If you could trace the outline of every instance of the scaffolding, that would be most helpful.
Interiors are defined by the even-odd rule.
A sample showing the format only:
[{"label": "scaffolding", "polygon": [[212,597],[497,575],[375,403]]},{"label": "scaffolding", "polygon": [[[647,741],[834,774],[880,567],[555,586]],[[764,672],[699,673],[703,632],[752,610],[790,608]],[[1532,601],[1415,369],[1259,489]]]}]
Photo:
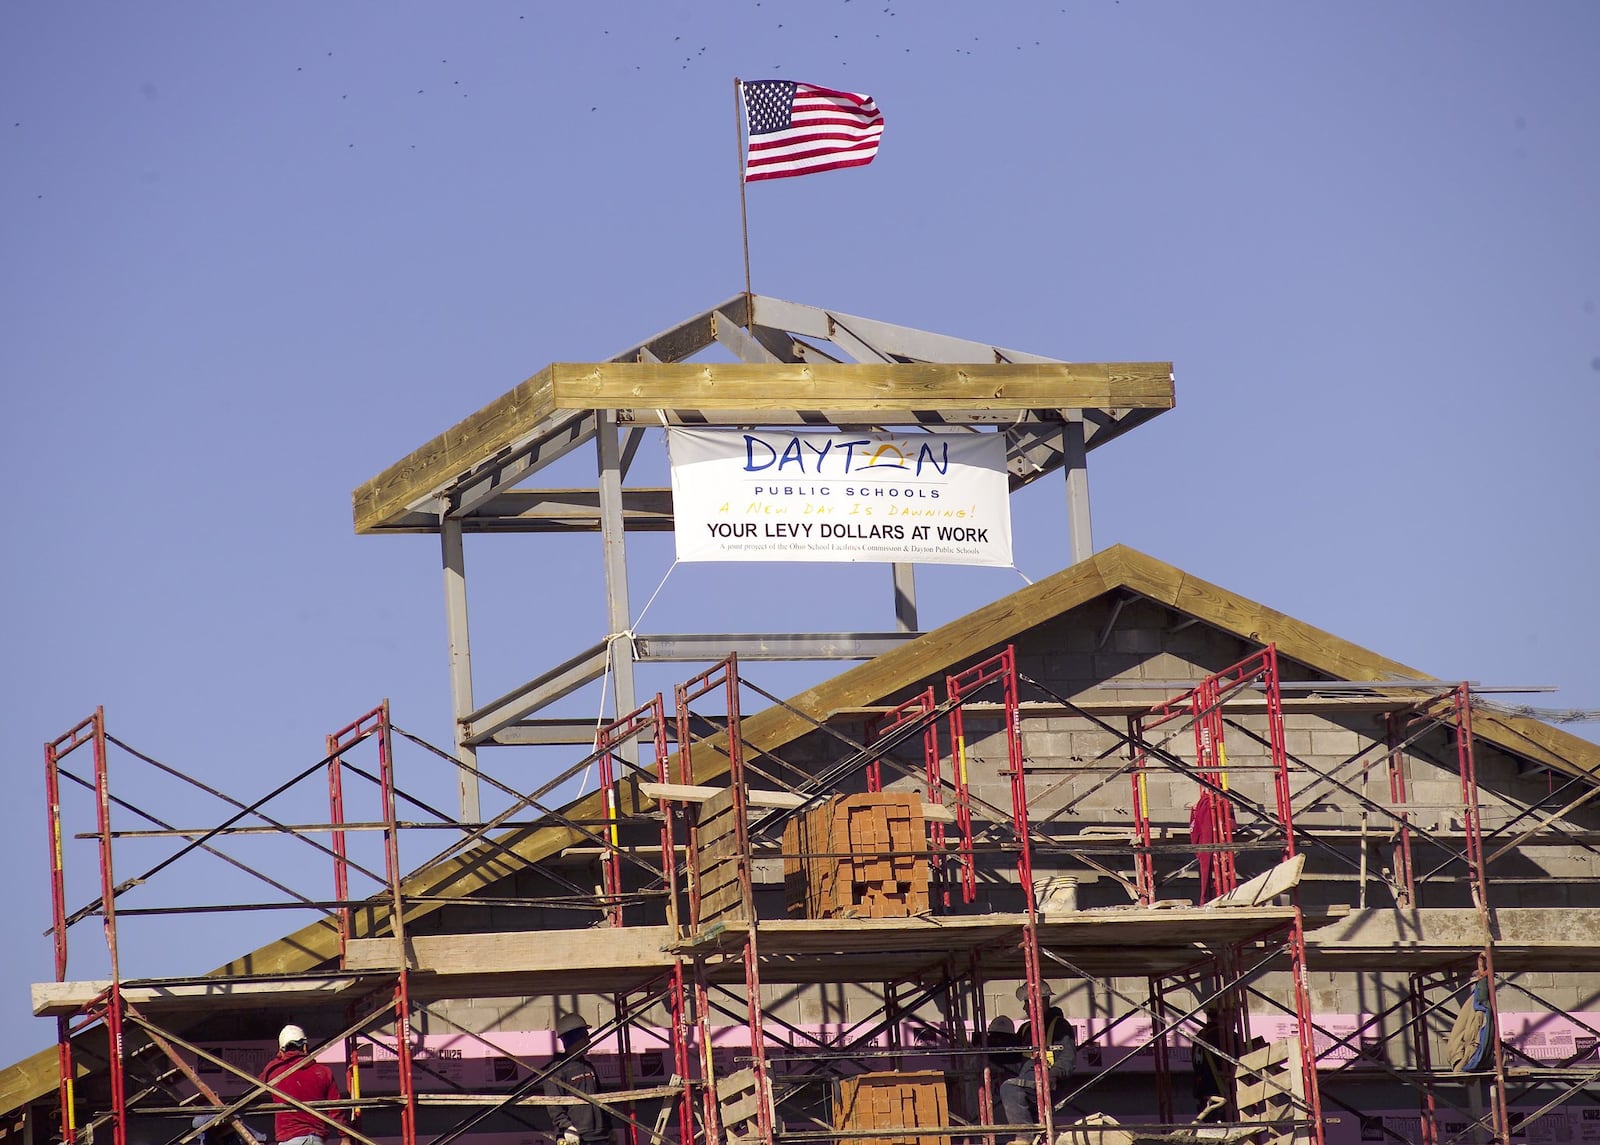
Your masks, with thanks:
[{"label": "scaffolding", "polygon": [[[36,1011],[56,1018],[63,1143],[73,1145],[108,1129],[112,1145],[183,1144],[222,1126],[253,1143],[245,1118],[284,1101],[329,1123],[349,1110],[353,1142],[441,1145],[494,1130],[542,1133],[538,1108],[576,1100],[551,1089],[551,1053],[463,1023],[440,1005],[450,999],[571,994],[605,1000],[594,1040],[618,1059],[617,1084],[599,1098],[633,1145],[902,1140],[1171,1140],[1196,1132],[1173,1096],[1178,1050],[1199,1048],[1228,1079],[1206,1131],[1242,1141],[1327,1143],[1330,1117],[1363,1117],[1361,1086],[1392,1082],[1416,1093],[1416,1136],[1378,1125],[1379,1138],[1442,1145],[1471,1140],[1503,1141],[1561,1103],[1600,1092],[1591,1048],[1551,1066],[1497,1036],[1500,995],[1513,989],[1555,1012],[1517,973],[1551,964],[1549,951],[1497,948],[1489,869],[1590,797],[1566,783],[1489,832],[1481,824],[1468,686],[1367,690],[1388,734],[1332,768],[1314,769],[1288,751],[1277,650],[1271,645],[1161,701],[1124,705],[1122,726],[1021,672],[1010,646],[870,714],[858,739],[744,680],[734,655],[630,713],[597,729],[594,750],[530,793],[494,780],[508,806],[486,822],[461,823],[399,785],[396,741],[434,760],[454,757],[393,726],[383,704],[328,737],[324,756],[252,801],[236,800],[115,739],[99,711],[45,747],[56,982],[36,989]],[[805,856],[783,841],[796,820],[837,797],[909,792],[921,833],[911,842],[808,857],[922,863],[932,890],[921,909],[883,917],[783,918],[762,867]],[[1344,908],[1302,903],[1298,877],[1308,859],[1349,867],[1347,850],[1301,820],[1332,789],[1389,824],[1396,912],[1469,895],[1475,938],[1400,950],[1307,939]],[[287,909],[312,913],[331,938],[326,970],[151,979],[123,975],[120,930],[133,917]],[[321,1014],[322,1050],[346,1067],[346,1101],[298,1104],[189,1032],[199,1016]],[[451,935],[417,931],[417,920],[459,903],[587,917],[596,925],[546,932],[560,954],[520,948],[501,968],[484,940],[465,962],[429,953]],[[890,1076],[939,1078],[940,1124],[842,1124],[840,1093],[887,1067]],[[1350,1029],[1325,1028],[1313,1011],[1311,970],[1406,974],[1404,996]],[[1460,786],[1459,836],[1422,825],[1408,810],[1407,756],[1443,736]],[[271,901],[138,905],[158,876],[205,855],[273,894]],[[1031,758],[1024,740],[1024,696],[1116,741],[1097,760],[1055,771]],[[222,822],[196,829],[127,799],[140,781],[112,783],[112,751],[224,806]],[[310,849],[331,866],[331,898],[297,888],[232,856],[227,845],[262,835]],[[1105,1012],[1070,1016],[1079,1058],[1100,1062],[1052,1085],[1048,1036],[1054,979],[1093,989]],[[808,724],[827,760],[787,760],[746,740],[743,712],[750,694]],[[1088,793],[1125,782],[1132,799],[1124,861],[1061,820]],[[421,1021],[510,1064],[500,1085],[474,1085],[415,1052]],[[1132,892],[1125,907],[1084,909],[1051,902],[1040,864],[1107,872]],[[69,908],[65,794],[90,793],[96,863],[88,902]],[[596,862],[600,881],[591,887],[516,850],[523,833],[555,828]],[[1434,1063],[1440,1016],[1466,992],[1488,1031],[1468,1060]],[[1020,1074],[990,1041],[989,1000],[1014,983],[1029,1033]],[[1153,1112],[1123,1126],[1095,1118],[1100,1094],[1148,1061]],[[68,978],[68,935],[98,917],[108,978],[87,982]],[[1171,839],[1153,822],[1151,789],[1158,779],[1193,793],[1188,839]],[[984,734],[1003,743],[1006,804],[972,783],[973,742]],[[791,998],[849,983],[869,1009],[808,1022]],[[1031,1072],[1032,1118],[1007,1122],[996,1107],[1002,1081]],[[308,787],[327,820],[293,822],[277,808]],[[1262,1046],[1251,1011],[1285,1017],[1289,1036]],[[446,845],[407,870],[401,840],[440,837]],[[503,879],[532,866],[548,891],[506,894]],[[155,844],[173,849],[121,876],[128,848]],[[641,1049],[666,1057],[670,1076],[634,1076]],[[472,898],[440,891],[444,870],[477,880]],[[557,803],[591,772],[600,786],[590,801]],[[106,1069],[93,1095],[76,1081],[84,1059]],[[1367,797],[1365,776],[1381,772],[1389,800]],[[1234,715],[1243,702],[1264,714],[1264,731]],[[1199,876],[1198,903],[1169,898]],[[1060,770],[1082,785],[1064,797]],[[1230,737],[1252,749],[1228,759]]]}]

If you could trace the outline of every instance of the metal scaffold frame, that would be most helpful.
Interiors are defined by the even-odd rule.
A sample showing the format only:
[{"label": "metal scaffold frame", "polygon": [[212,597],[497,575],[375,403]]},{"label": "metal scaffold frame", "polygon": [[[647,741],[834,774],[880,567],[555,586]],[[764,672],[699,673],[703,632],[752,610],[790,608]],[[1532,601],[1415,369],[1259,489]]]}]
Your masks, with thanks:
[{"label": "metal scaffold frame", "polygon": [[[708,845],[688,826],[690,922],[682,950],[694,960],[701,1043],[709,1047],[711,1018],[743,1011],[750,1045],[763,1047],[725,1088],[740,1099],[741,1124],[719,1126],[724,1140],[772,1142],[853,1135],[818,1122],[815,1129],[778,1128],[775,1107],[796,1090],[779,1094],[777,1082],[829,1080],[844,1066],[913,1056],[898,1035],[908,1012],[898,993],[908,985],[920,991],[923,1006],[939,997],[941,1049],[955,1061],[969,1055],[980,1078],[972,1120],[928,1132],[993,1142],[996,1133],[1053,1132],[1060,1111],[1094,1085],[1080,1085],[1062,1102],[1051,1102],[1045,1071],[1045,963],[1087,980],[1104,976],[1076,968],[1066,953],[1041,941],[1033,859],[1035,846],[1050,844],[1031,820],[1020,721],[1020,682],[1013,649],[1007,649],[947,679],[944,705],[929,688],[867,722],[864,745],[846,741],[847,757],[816,775],[769,757],[760,777],[778,791],[754,791],[739,727],[737,670],[733,658],[677,691],[681,784],[693,786],[696,716],[715,733],[714,748],[727,757],[731,793],[721,804],[700,803],[701,821],[727,813],[732,825]],[[886,762],[925,786],[923,798],[936,807],[951,799],[959,838],[944,840],[941,820],[929,824],[934,871],[954,867],[963,905],[975,900],[973,806],[968,780],[966,709],[997,690],[1006,751],[1011,807],[981,807],[1006,828],[1004,840],[987,836],[991,851],[1016,854],[1015,881],[1024,907],[1005,934],[967,952],[953,947],[935,969],[909,981],[881,981],[882,1010],[852,1023],[829,1044],[787,1026],[774,1035],[762,998],[764,933],[751,876],[756,844],[809,804],[848,785],[855,772],[866,792],[882,792]],[[1038,1120],[1030,1125],[999,1124],[995,1117],[987,1048],[984,1043],[984,961],[1000,949],[1013,952],[1032,1031]],[[1244,1007],[1243,981],[1286,954],[1296,965],[1297,1012],[1310,1023],[1299,907],[1207,960],[1173,969],[1172,980],[1183,984],[1209,977],[1212,998],[1226,994]],[[1177,718],[1184,705],[1207,720],[1205,735],[1222,747],[1217,712],[1229,691],[1252,686],[1276,693],[1276,661],[1271,648],[1154,713],[1156,723]],[[1131,998],[1132,1012],[1153,1013],[1158,1047],[1192,1014],[1169,1014],[1161,1004],[1161,978],[1151,978],[1153,1007]],[[1306,1096],[1292,1097],[1288,1124],[1315,1134],[1320,1124],[1314,1080]],[[921,739],[924,766],[919,769],[891,759],[891,732],[901,744]],[[1280,723],[1276,814],[1288,819],[1288,786]],[[727,710],[713,719],[689,711],[689,703],[712,692],[725,697]],[[704,1098],[706,1122],[718,1125],[720,1080],[708,1072]],[[937,746],[937,723],[948,722],[949,774],[944,773]],[[719,967],[736,965],[742,973],[743,998],[729,989]],[[1215,789],[1227,794],[1219,762],[1200,769]],[[797,1060],[812,1067],[809,1079],[772,1070]],[[1244,1037],[1215,1049],[1238,1065]],[[1294,856],[1292,828],[1279,831],[1285,858]],[[950,907],[953,895],[935,893],[936,907]],[[1163,1101],[1163,1121],[1172,1123],[1169,1097]],[[701,1054],[709,1072],[714,1057]],[[714,1000],[719,988],[729,1001]]]},{"label": "metal scaffold frame", "polygon": [[[530,808],[602,846],[603,885],[596,894],[569,882],[572,897],[556,905],[597,911],[610,926],[622,925],[624,906],[664,892],[665,873],[620,846],[618,793],[637,739],[647,736],[665,768],[667,732],[660,696],[654,702],[597,729],[597,750],[530,794],[514,794],[510,806],[486,823],[457,824],[406,792],[396,782],[393,741],[396,734],[447,760],[448,754],[391,725],[386,703],[327,737],[325,757],[251,804],[233,800],[109,735],[100,710],[45,747],[55,979],[68,995],[84,991],[68,979],[68,937],[74,924],[99,915],[111,972],[109,983],[91,983],[92,997],[76,1002],[56,1000],[63,1145],[80,1140],[75,1055],[98,1029],[104,1029],[109,1107],[88,1125],[110,1124],[112,1145],[127,1145],[132,1113],[167,1118],[212,1115],[174,1135],[170,1145],[186,1145],[208,1129],[227,1123],[245,1145],[257,1142],[239,1118],[269,1102],[284,1103],[343,1131],[358,1145],[377,1145],[357,1127],[336,1125],[338,1111],[394,1111],[401,1145],[419,1141],[418,1107],[439,1100],[420,1091],[418,1071],[449,1081],[412,1059],[412,1021],[421,1014],[531,1070],[529,1077],[510,1092],[480,1095],[472,1113],[431,1138],[434,1145],[446,1145],[498,1112],[522,1121],[517,1106],[553,1103],[540,1095],[550,1072],[478,1032],[462,1028],[414,997],[409,960],[402,955],[380,970],[348,968],[354,943],[381,935],[397,952],[407,949],[407,913],[429,899],[407,886],[415,877],[401,868],[400,833],[440,827],[465,835],[418,867],[420,872],[473,848],[493,857],[504,850],[487,832],[497,828],[527,826],[515,817]],[[118,901],[182,858],[198,852],[211,855],[282,893],[271,902],[169,905],[120,911],[125,915],[305,908],[322,916],[334,934],[334,972],[295,976],[228,976],[227,991],[253,995],[267,1011],[286,997],[303,1006],[345,996],[343,1029],[313,1049],[313,1056],[343,1042],[349,1100],[303,1103],[239,1069],[162,1022],[158,1004],[162,995],[205,997],[218,989],[216,977],[125,979],[121,969]],[[624,1058],[625,1090],[605,1095],[636,1145],[643,1133],[658,1141],[666,1126],[642,1126],[633,1112],[633,1103],[679,1097],[679,1133],[689,1124],[684,976],[678,965],[662,976],[645,975],[610,995],[617,1016],[595,1034],[616,1037]],[[186,829],[113,793],[108,763],[110,746],[230,805],[233,813],[220,824]],[[226,854],[220,844],[231,836],[266,833],[307,842],[332,862],[333,899],[317,899]],[[99,872],[100,896],[69,915],[62,790],[66,780],[94,793],[96,829],[79,837],[93,841]],[[658,1003],[674,1014],[667,1033],[678,1076],[670,1086],[632,1088],[626,1065],[635,1016]],[[578,820],[541,800],[593,766],[606,794],[605,813],[597,822]],[[329,818],[318,823],[287,823],[266,809],[270,802],[325,771]],[[118,845],[137,839],[179,840],[179,848],[136,877],[117,882],[112,856]],[[394,1095],[363,1094],[358,1043],[377,1048],[394,1059],[398,1083]],[[153,1048],[190,1089],[159,1080],[133,1091],[124,1061]],[[365,822],[347,816],[351,776],[364,780],[376,791],[379,818]],[[367,866],[352,855],[351,838],[362,831],[380,834],[381,870]],[[247,1090],[226,1100],[195,1072],[195,1060]],[[68,756],[86,746],[93,752],[92,777],[78,776],[64,766]],[[623,860],[645,871],[643,890],[622,891]],[[363,767],[347,757],[368,741],[376,746],[376,768]],[[155,827],[133,830],[112,826],[112,809]],[[353,875],[379,887],[368,898],[350,894]],[[424,819],[401,821],[397,810],[401,801],[424,812]]]},{"label": "metal scaffold frame", "polygon": [[[882,1139],[895,1135],[820,1121],[816,1089],[865,1069],[931,1062],[966,1081],[945,1125],[915,1132],[988,1145],[1015,1133],[1055,1135],[1117,1069],[1117,1062],[1050,1095],[1045,1028],[1053,975],[1091,986],[1115,1005],[1079,1042],[1107,1050],[1127,1032],[1151,1057],[1157,1118],[1140,1132],[1182,1131],[1173,1109],[1171,1050],[1183,1040],[1203,1048],[1233,1076],[1219,1128],[1322,1145],[1325,1108],[1355,1113],[1344,1087],[1384,1079],[1415,1088],[1424,1145],[1511,1138],[1513,1104],[1543,1100],[1542,1113],[1577,1093],[1600,1094],[1600,1072],[1567,1061],[1549,1069],[1493,1034],[1472,1070],[1434,1068],[1437,1015],[1468,986],[1496,1031],[1500,992],[1512,988],[1557,1013],[1560,1009],[1497,968],[1489,868],[1589,796],[1552,784],[1547,796],[1487,833],[1479,816],[1470,687],[1447,685],[1394,702],[1383,738],[1332,767],[1313,768],[1287,751],[1276,648],[1270,646],[1113,726],[1020,672],[1011,646],[945,678],[943,701],[933,685],[864,718],[860,743],[741,678],[735,654],[675,688],[671,714],[661,696],[597,730],[594,751],[529,794],[493,780],[510,804],[487,822],[458,824],[399,787],[394,757],[397,736],[451,763],[454,757],[392,726],[386,703],[327,737],[325,756],[252,803],[221,795],[108,735],[100,710],[45,747],[56,984],[68,987],[69,930],[98,916],[111,978],[56,1015],[63,1145],[108,1124],[113,1145],[128,1145],[130,1117],[202,1114],[252,1143],[241,1116],[277,1099],[327,1120],[344,1108],[392,1117],[401,1145],[447,1145],[499,1115],[527,1124],[520,1107],[559,1101],[542,1095],[550,1069],[430,1009],[449,982],[418,998],[408,949],[410,915],[435,899],[401,867],[401,834],[444,827],[459,836],[415,871],[470,854],[523,861],[495,831],[556,823],[596,852],[601,885],[589,889],[546,869],[564,896],[474,900],[587,911],[612,931],[664,916],[668,960],[602,991],[614,1016],[597,1031],[621,1051],[623,1091],[604,1097],[633,1145],[658,1145],[668,1135],[706,1145]],[[233,988],[327,1003],[336,981],[344,1016],[326,1046],[343,1043],[349,1101],[303,1106],[212,1054],[168,1020],[148,980],[123,977],[118,916],[290,907],[317,912],[334,932],[329,973],[232,981]],[[1330,789],[1391,823],[1395,905],[1417,907],[1444,881],[1468,888],[1483,938],[1477,950],[1411,973],[1404,996],[1351,1031],[1325,1030],[1311,1014],[1305,911],[1295,881],[1270,894],[1240,880],[1240,855],[1303,863],[1307,854],[1353,861],[1296,817]],[[1152,922],[1166,887],[1199,873],[1207,918],[1230,925],[1186,944],[1182,959],[1150,947],[1142,997],[1120,984],[1140,977],[1136,958],[1123,970],[1041,903],[1038,862],[1062,855],[1108,870],[1033,808],[1047,794],[1023,746],[1022,696],[1030,688],[1117,741],[1104,785],[1127,777],[1132,800],[1130,888]],[[796,818],[838,793],[906,791],[920,795],[927,831],[914,852],[930,869],[929,918],[948,920],[935,937],[919,918],[882,924],[909,953],[870,964],[854,923],[822,928],[764,918],[756,870]],[[441,1130],[422,1131],[421,1113],[442,1099],[423,1090],[410,1032],[420,1014],[525,1067],[529,1075],[501,1093],[443,1095],[472,1110]],[[984,987],[1017,981],[1031,1034],[1037,1121],[1010,1125],[997,1116]],[[128,898],[183,857],[220,857],[280,894],[272,903],[137,907]],[[184,829],[112,792],[112,747],[226,802],[227,818],[212,827]],[[222,844],[247,832],[293,836],[332,861],[332,898],[305,894],[228,856]],[[1406,804],[1408,754],[1442,733],[1460,786],[1459,839],[1416,823]],[[849,980],[879,1000],[875,1010],[822,1030],[790,1020],[769,1004],[773,988]],[[832,757],[795,763],[744,737],[745,690],[808,722]],[[1274,1101],[1242,1109],[1241,1086],[1262,1076],[1248,1012],[1258,1004],[1293,1018],[1294,1081],[1266,1083]],[[69,911],[63,788],[92,793],[98,898]],[[1189,842],[1167,842],[1154,831],[1148,787],[1157,770],[1197,790]],[[988,803],[971,784],[973,719],[1003,748],[1008,807]],[[328,822],[291,825],[272,812],[271,801],[322,774],[327,784]],[[85,1126],[78,1117],[77,1059],[103,1037],[108,1098]],[[671,1083],[637,1088],[630,1065],[635,1037],[670,1048]],[[112,852],[135,839],[177,840],[177,852],[120,881]],[[357,1067],[365,1044],[395,1056],[395,1093],[374,1094]],[[591,768],[599,778],[598,816],[546,803]],[[1018,909],[978,913],[982,860],[1011,866],[989,895],[1012,893]],[[1264,701],[1265,729],[1243,725],[1227,707],[1245,694]],[[376,792],[376,818],[349,817],[353,780]],[[245,1088],[225,1099],[195,1072],[198,1060]],[[1227,738],[1248,736],[1265,758],[1229,762]],[[1349,778],[1380,769],[1388,806]],[[1223,910],[1255,892],[1281,905],[1255,913]],[[136,1063],[153,1053],[183,1080],[147,1076]],[[1260,799],[1240,774],[1267,771],[1272,795]],[[644,858],[639,831],[659,834],[659,864]],[[355,852],[361,835],[376,836],[380,863]],[[1393,1064],[1377,1049],[1402,1043],[1410,1064]],[[216,979],[161,979],[168,994]],[[88,752],[92,775],[68,771],[69,758]],[[369,961],[379,938],[396,953],[387,963]],[[1266,991],[1263,976],[1286,972],[1287,990]],[[662,1111],[652,1127],[639,1110],[653,1102]],[[199,1127],[175,1133],[170,1145],[195,1140]],[[668,1014],[666,1029],[649,1025],[650,1012]],[[352,1139],[376,1145],[358,1121]],[[1196,1029],[1214,1013],[1214,1036]],[[728,787],[702,785],[726,771]]]}]

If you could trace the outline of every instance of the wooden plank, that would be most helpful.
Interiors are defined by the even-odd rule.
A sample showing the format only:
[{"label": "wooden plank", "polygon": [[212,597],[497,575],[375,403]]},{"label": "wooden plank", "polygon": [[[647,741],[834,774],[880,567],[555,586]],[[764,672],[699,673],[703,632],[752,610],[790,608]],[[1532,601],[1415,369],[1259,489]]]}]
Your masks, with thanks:
[{"label": "wooden plank", "polygon": [[[437,975],[516,973],[535,973],[579,967],[596,968],[670,966],[673,959],[661,949],[673,938],[667,926],[632,926],[621,928],[552,929],[540,931],[538,942],[530,942],[527,932],[416,935],[408,939],[414,970]],[[346,968],[353,971],[386,969],[394,966],[397,953],[394,939],[354,940],[348,946]]]},{"label": "wooden plank", "polygon": [[703,785],[689,785],[654,782],[639,782],[638,787],[639,793],[647,798],[700,803],[704,803],[727,789]]},{"label": "wooden plank", "polygon": [[[419,1105],[443,1106],[479,1106],[504,1104],[535,1107],[568,1106],[574,1104],[575,1099],[565,1095],[548,1096],[542,1093],[525,1094],[509,1101],[501,1094],[420,1092],[414,1096]],[[676,1096],[682,1092],[682,1085],[670,1085],[622,1090],[606,1090],[590,1095],[599,1104],[608,1106]],[[665,1107],[670,1111],[673,1105],[669,1102]]]},{"label": "wooden plank", "polygon": [[756,1077],[753,1068],[747,1067],[716,1079],[716,1091],[720,1102],[744,1090],[752,1088],[756,1082]]},{"label": "wooden plank", "polygon": [[1305,862],[1305,856],[1302,852],[1238,886],[1233,890],[1206,903],[1206,907],[1210,909],[1262,905],[1297,886],[1301,878]]},{"label": "wooden plank", "polygon": [[758,1115],[760,1108],[760,1102],[757,1094],[749,1093],[744,1096],[726,1105],[721,1111],[721,1116],[725,1124],[731,1125],[754,1118]]},{"label": "wooden plank", "polygon": [[[166,1004],[175,1004],[187,1009],[239,1007],[256,1007],[266,1002],[277,1004],[289,1002],[326,1003],[353,989],[370,987],[370,983],[351,975],[330,978],[254,981],[241,979],[170,983],[157,986],[141,986],[136,983],[125,983],[122,990],[124,999],[138,1007],[154,1011]],[[35,983],[30,986],[34,1016],[56,1017],[73,1015],[106,991],[110,981],[77,981]]]},{"label": "wooden plank", "polygon": [[555,363],[548,367],[554,408],[566,410],[633,408],[712,409],[752,412],[801,409],[877,413],[929,409],[1167,409],[1173,406],[1172,366],[1170,362],[981,364],[910,363]]},{"label": "wooden plank", "polygon": [[[719,795],[727,794],[728,788],[702,785],[665,784],[654,782],[640,782],[639,791],[644,797],[703,804]],[[761,808],[790,809],[801,807],[814,797],[786,791],[750,790],[746,793],[747,806]]]}]

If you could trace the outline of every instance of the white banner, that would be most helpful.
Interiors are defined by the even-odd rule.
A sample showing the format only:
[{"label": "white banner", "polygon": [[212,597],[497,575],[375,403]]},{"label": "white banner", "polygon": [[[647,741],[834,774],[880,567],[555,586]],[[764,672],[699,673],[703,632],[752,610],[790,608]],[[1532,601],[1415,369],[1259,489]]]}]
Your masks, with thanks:
[{"label": "white banner", "polygon": [[683,561],[799,561],[927,563],[1008,566],[1013,565],[1004,436],[999,433],[927,434],[709,430],[675,428],[668,431],[678,560]]}]

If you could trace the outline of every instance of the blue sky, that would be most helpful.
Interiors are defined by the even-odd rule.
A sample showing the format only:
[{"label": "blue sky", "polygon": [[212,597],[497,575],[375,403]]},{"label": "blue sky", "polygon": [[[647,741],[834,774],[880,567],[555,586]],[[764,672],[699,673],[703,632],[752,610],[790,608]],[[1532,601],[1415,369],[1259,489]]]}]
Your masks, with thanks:
[{"label": "blue sky", "polygon": [[[62,3],[13,0],[0,9],[0,473],[12,502],[0,621],[6,671],[0,745],[10,780],[0,822],[11,925],[0,939],[0,1059],[45,1046],[54,1030],[28,1014],[27,983],[51,978],[41,745],[103,703],[118,738],[244,799],[319,758],[324,734],[390,696],[398,724],[447,744],[449,701],[437,545],[431,538],[356,538],[349,519],[353,487],[549,362],[600,359],[742,289],[732,78],[786,78],[872,93],[888,121],[881,154],[871,167],[752,186],[748,209],[758,292],[1068,359],[1175,361],[1178,408],[1091,457],[1096,544],[1125,543],[1427,672],[1489,683],[1558,685],[1545,706],[1600,708],[1594,495],[1600,484],[1600,288],[1598,8],[1588,3],[967,3],[866,0],[550,4]],[[468,545],[480,696],[495,695],[591,644],[603,628],[596,542],[489,537]],[[888,573],[881,568],[679,567],[658,537],[633,546],[635,611],[660,587],[647,629],[888,628]],[[201,971],[288,926],[227,916],[164,920],[123,972]],[[1034,580],[1067,563],[1061,485],[1047,481],[1016,499],[1017,566]],[[1023,583],[1009,570],[927,570],[919,576],[925,626],[952,618]],[[450,776],[419,760],[413,784],[447,794]]]}]

